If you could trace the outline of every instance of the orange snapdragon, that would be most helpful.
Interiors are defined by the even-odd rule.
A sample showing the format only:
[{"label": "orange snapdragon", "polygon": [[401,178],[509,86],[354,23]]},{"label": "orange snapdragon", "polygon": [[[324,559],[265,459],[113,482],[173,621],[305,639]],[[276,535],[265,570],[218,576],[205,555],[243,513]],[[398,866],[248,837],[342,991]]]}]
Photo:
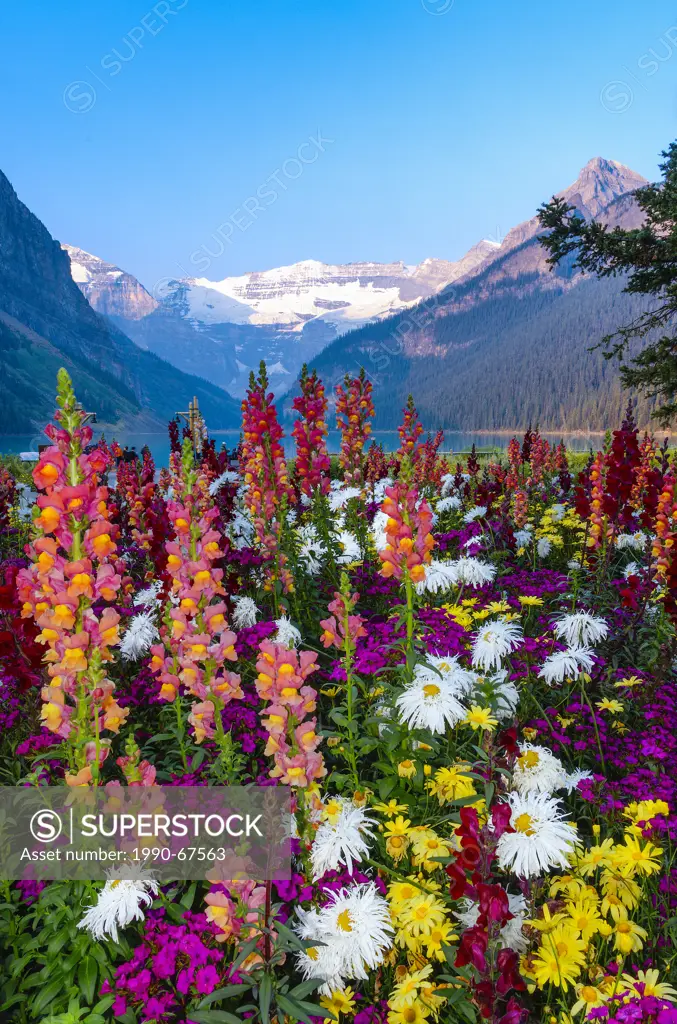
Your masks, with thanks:
[{"label": "orange snapdragon", "polygon": [[100,766],[107,755],[112,740],[105,733],[117,734],[129,712],[119,706],[114,697],[114,683],[107,677],[106,664],[112,660],[111,649],[119,643],[119,614],[112,606],[94,612],[94,604],[115,601],[123,583],[115,561],[117,528],[110,520],[107,489],[99,485],[99,476],[108,466],[109,456],[101,448],[85,454],[93,433],[83,422],[85,415],[77,403],[68,373],[59,370],[56,421],[44,430],[54,444],[42,453],[32,475],[39,492],[33,527],[33,538],[27,549],[33,564],[19,572],[16,580],[24,617],[33,617],[41,630],[36,640],[45,646],[48,681],[42,690],[42,721],[46,728],[67,741],[69,767],[80,777],[97,781]]},{"label": "orange snapdragon", "polygon": [[417,489],[409,485],[405,477],[384,490],[386,496],[381,509],[388,517],[385,529],[387,544],[378,554],[382,564],[380,572],[383,577],[401,579],[406,574],[413,583],[421,581],[425,578],[425,565],[431,561],[431,553],[435,543],[431,532],[432,522],[432,513],[427,502],[422,498],[419,503]]},{"label": "orange snapdragon", "polygon": [[274,768],[269,772],[270,778],[280,778],[281,784],[304,789],[326,774],[323,758],[316,750],[322,740],[316,733],[316,718],[307,718],[316,708],[317,691],[306,684],[306,679],[319,668],[312,651],[297,652],[264,639],[259,646],[256,687],[258,694],[267,704],[262,722],[269,735],[265,753],[274,759]]},{"label": "orange snapdragon", "polygon": [[172,579],[172,601],[167,604],[160,632],[161,642],[151,647],[151,670],[161,683],[160,700],[174,702],[181,689],[195,699],[188,718],[197,743],[216,736],[218,742],[224,739],[221,710],[232,700],[243,698],[239,676],[225,666],[238,658],[235,651],[236,634],[228,628],[222,583],[223,571],[214,564],[222,557],[222,535],[212,527],[218,512],[199,472],[195,472],[191,442],[185,441],[181,464],[175,466],[174,499],[167,502],[167,513],[173,526],[176,539],[166,543],[167,570]]}]

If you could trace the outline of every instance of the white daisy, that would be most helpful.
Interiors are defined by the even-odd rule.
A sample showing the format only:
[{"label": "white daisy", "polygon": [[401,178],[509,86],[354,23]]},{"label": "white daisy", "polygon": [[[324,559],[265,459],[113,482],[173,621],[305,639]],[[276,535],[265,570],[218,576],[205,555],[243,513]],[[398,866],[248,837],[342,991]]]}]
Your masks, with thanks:
[{"label": "white daisy", "polygon": [[228,535],[235,549],[239,550],[250,545],[253,539],[254,532],[254,528],[250,519],[238,510],[228,525]]},{"label": "white daisy", "polygon": [[501,930],[500,934],[503,945],[508,948],[514,950],[520,954],[526,952],[530,941],[524,936],[522,927],[528,915],[528,907],[525,897],[521,894],[508,894],[509,909],[513,916]]},{"label": "white daisy", "polygon": [[229,470],[224,472],[209,484],[209,492],[210,496],[215,496],[224,484],[236,483],[239,479],[239,473]]},{"label": "white daisy", "polygon": [[287,617],[283,615],[282,617],[273,621],[278,630],[271,640],[275,644],[279,644],[290,648],[297,648],[302,639],[300,631],[294,626],[291,623]]},{"label": "white daisy", "polygon": [[232,626],[237,630],[255,625],[260,612],[254,600],[246,595],[234,595],[232,599],[235,605],[235,609],[232,618]]},{"label": "white daisy", "polygon": [[427,593],[438,594],[446,591],[456,584],[457,580],[456,562],[447,563],[436,560],[432,560],[425,568],[425,578],[415,585],[416,592],[420,595]]},{"label": "white daisy", "polygon": [[644,533],[639,531],[634,534],[621,534],[616,537],[615,542],[617,548],[621,550],[629,548],[640,551],[644,549],[646,545],[647,539]]},{"label": "white daisy", "polygon": [[[136,873],[138,877],[133,878],[129,877],[133,872],[127,867],[111,869],[104,887],[99,893],[97,903],[88,909],[77,928],[86,928],[94,939],[101,940],[109,937],[118,942],[118,928],[124,928],[135,920],[144,920],[142,905],[152,906],[153,896],[158,894],[158,885],[156,881],[141,870]],[[126,874],[127,878],[119,878],[120,873]]]},{"label": "white daisy", "polygon": [[385,477],[378,481],[373,486],[373,500],[381,505],[384,500],[386,488],[393,486],[393,480],[389,477]]},{"label": "white daisy", "polygon": [[435,681],[441,677],[454,687],[459,694],[467,695],[471,693],[476,681],[476,673],[462,667],[457,656],[445,654],[438,655],[427,653],[424,661],[417,663],[414,670],[414,678],[425,681]]},{"label": "white daisy", "polygon": [[360,488],[339,486],[338,488],[331,491],[328,497],[329,506],[333,512],[344,507],[351,499],[360,497],[361,493]]},{"label": "white daisy", "polygon": [[468,709],[458,700],[462,692],[453,681],[453,674],[434,677],[430,675],[415,676],[395,701],[400,713],[400,721],[408,724],[410,728],[422,728],[430,730],[434,734],[444,734],[447,727],[455,727],[466,715]]},{"label": "white daisy", "polygon": [[564,615],[553,624],[555,634],[559,639],[565,641],[572,648],[582,648],[598,642],[606,637],[608,633],[608,623],[602,618],[596,617],[585,611]]},{"label": "white daisy", "polygon": [[515,623],[499,619],[487,623],[478,630],[473,641],[472,656],[473,667],[482,669],[486,671],[499,668],[503,658],[512,652],[519,644],[523,637],[521,627]]},{"label": "white daisy", "polygon": [[299,537],[301,541],[301,546],[299,552],[300,559],[304,567],[310,575],[316,575],[320,573],[327,550],[325,545],[318,535],[314,525],[308,524],[299,529]]},{"label": "white daisy", "polygon": [[388,539],[386,533],[386,526],[389,518],[387,514],[379,510],[375,515],[370,529],[372,541],[377,552],[385,549],[388,543]]},{"label": "white daisy", "polygon": [[139,592],[134,598],[134,604],[146,608],[155,608],[160,604],[159,595],[162,589],[162,583],[156,580],[146,588]]},{"label": "white daisy", "polygon": [[552,549],[552,543],[547,537],[543,537],[538,540],[537,547],[537,553],[540,558],[546,558],[550,553]]},{"label": "white daisy", "polygon": [[533,792],[550,794],[563,786],[566,775],[562,762],[545,747],[528,743],[520,744],[519,753],[513,770],[512,787],[523,796]]},{"label": "white daisy", "polygon": [[463,515],[463,523],[469,524],[480,518],[484,518],[487,513],[487,506],[474,506]]},{"label": "white daisy", "polygon": [[527,528],[516,531],[514,535],[516,543],[518,547],[527,547],[532,542],[533,538],[531,530]]},{"label": "white daisy", "polygon": [[566,514],[566,506],[560,503],[558,503],[551,506],[550,510],[550,517],[553,522],[561,522]]},{"label": "white daisy", "polygon": [[443,497],[437,502],[436,509],[437,513],[440,514],[458,509],[461,505],[461,500],[458,496],[450,495],[449,496]]},{"label": "white daisy", "polygon": [[327,904],[319,910],[304,911],[297,908],[299,923],[295,928],[301,938],[311,942],[317,942],[318,946],[297,954],[297,964],[306,978],[321,979],[324,983],[320,990],[324,995],[344,988],[346,980],[368,980],[368,971],[373,971],[382,963],[386,952],[392,944],[393,927],[388,904],[373,883],[365,883],[330,894]]},{"label": "white daisy", "polygon": [[587,770],[577,769],[570,773],[565,773],[562,785],[560,788],[565,788],[567,793],[570,793],[577,788],[580,782],[594,779],[593,773]]},{"label": "white daisy", "polygon": [[512,680],[507,679],[500,683],[498,688],[494,712],[499,721],[503,721],[514,717],[519,701],[519,693],[515,684]]},{"label": "white daisy", "polygon": [[294,927],[300,938],[310,943],[317,942],[317,946],[311,946],[296,954],[296,964],[305,979],[317,979],[323,982],[319,992],[328,995],[335,991],[344,989],[347,981],[347,967],[342,943],[336,940],[340,937],[332,936],[334,942],[329,942],[323,932],[319,910],[312,908],[308,911],[298,906],[297,910],[298,922]]},{"label": "white daisy", "polygon": [[640,576],[642,573],[642,568],[636,561],[632,561],[623,569],[623,575],[624,579],[628,580],[631,575]]},{"label": "white daisy", "polygon": [[579,560],[575,559],[570,559],[567,564],[570,570],[577,570],[581,568],[581,564]]},{"label": "white daisy", "polygon": [[131,619],[122,639],[119,647],[122,658],[127,661],[136,660],[144,655],[149,651],[152,644],[159,639],[159,633],[154,620],[155,611],[145,611],[137,614]]},{"label": "white daisy", "polygon": [[543,793],[531,793],[524,795],[513,791],[508,797],[511,813],[510,825],[514,831],[503,833],[498,842],[496,850],[499,865],[502,869],[512,871],[519,877],[526,878],[541,875],[554,866],[564,869],[568,866],[568,855],[573,851],[576,839],[576,831],[572,824],[564,820],[560,801]]},{"label": "white daisy", "polygon": [[441,476],[441,494],[444,498],[451,493],[454,488],[454,474],[448,473]]},{"label": "white daisy", "polygon": [[475,926],[479,917],[479,903],[468,898],[464,898],[459,901],[459,905],[457,910],[453,912],[454,916],[462,925],[464,931]]},{"label": "white daisy", "polygon": [[495,567],[476,558],[466,557],[462,557],[450,564],[453,566],[457,584],[475,587],[480,587],[492,581],[496,575],[496,571]]},{"label": "white daisy", "polygon": [[360,861],[370,850],[363,836],[373,838],[372,825],[376,825],[376,821],[368,816],[364,810],[355,806],[351,801],[344,798],[337,798],[331,802],[340,809],[330,819],[320,824],[314,838],[311,853],[311,860],[315,881],[329,871],[336,870],[343,865],[352,873],[354,863]]},{"label": "white daisy", "polygon": [[348,530],[340,530],[337,537],[338,543],[341,549],[341,553],[337,560],[338,564],[350,564],[361,560],[361,554],[359,544],[356,538]]},{"label": "white daisy", "polygon": [[576,648],[553,653],[544,662],[537,677],[544,679],[547,684],[551,685],[556,682],[562,682],[566,679],[574,679],[583,672],[589,673],[592,669],[594,664],[593,660],[594,652],[589,648]]}]

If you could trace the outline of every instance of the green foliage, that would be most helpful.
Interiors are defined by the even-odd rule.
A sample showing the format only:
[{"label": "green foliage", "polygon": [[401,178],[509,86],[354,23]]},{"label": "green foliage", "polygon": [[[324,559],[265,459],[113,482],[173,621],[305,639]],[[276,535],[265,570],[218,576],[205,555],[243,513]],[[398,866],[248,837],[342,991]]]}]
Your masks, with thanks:
[{"label": "green foliage", "polygon": [[[407,324],[405,313],[344,336],[319,355],[313,363],[324,378],[335,379],[339,367],[362,363],[373,376],[377,429],[396,429],[409,392],[414,392],[422,424],[429,429],[518,431],[538,425],[543,432],[599,431],[622,421],[628,401],[617,366],[589,347],[618,326],[619,320],[636,318],[648,308],[646,298],[624,292],[622,280],[581,280],[572,288],[562,273],[545,289],[541,275],[523,275],[510,282],[510,289],[486,284],[487,296],[480,302],[472,300],[477,283],[452,287],[440,297],[436,316],[425,328],[428,352],[434,345],[435,355],[404,354],[397,331]],[[655,400],[632,395],[632,408],[640,427],[649,424]],[[633,352],[638,352],[641,344],[634,342]]]},{"label": "green foliage", "polygon": [[[660,166],[664,180],[636,191],[634,197],[644,217],[642,227],[631,230],[608,226],[597,221],[587,222],[562,199],[554,199],[539,210],[541,223],[551,231],[539,240],[551,254],[548,262],[555,266],[568,257],[575,256],[573,266],[600,277],[627,275],[625,291],[631,294],[656,298],[650,307],[604,336],[601,342],[606,358],[622,359],[621,376],[625,387],[636,387],[662,403],[654,414],[661,424],[668,424],[677,413],[677,338],[673,326],[677,305],[677,143],[671,143]],[[649,344],[634,353],[630,346],[633,341],[649,337]],[[656,337],[656,333],[667,328],[670,333]]]},{"label": "green foliage", "polygon": [[102,1014],[112,1006],[114,996],[107,996],[100,1000],[91,1011],[87,1006],[80,1007],[79,997],[75,996],[69,1001],[67,1012],[51,1015],[42,1019],[40,1024],[106,1024],[107,1018]]},{"label": "green foliage", "polygon": [[118,332],[111,336],[109,351],[102,351],[101,345],[79,351],[46,338],[20,325],[12,328],[0,320],[0,360],[3,370],[0,386],[0,433],[11,434],[28,433],[40,428],[53,417],[54,380],[62,366],[67,370],[79,399],[86,410],[95,411],[99,422],[114,424],[132,420],[144,410],[164,423],[186,405],[192,395],[196,395],[205,418],[213,428],[228,428],[238,424],[238,403],[219,388],[199,378],[186,375],[151,353],[143,351]]},{"label": "green foliage", "polygon": [[0,457],[0,465],[10,472],[12,476],[17,483],[22,483],[32,488],[34,487],[32,473],[33,463],[22,462],[18,455],[6,454]]},{"label": "green foliage", "polygon": [[73,380],[78,394],[86,409],[95,409],[101,421],[116,422],[122,417],[136,415],[138,406],[132,394],[118,384],[110,374],[98,369],[95,375],[59,351],[50,343],[34,334],[11,329],[0,321],[0,359],[3,369],[0,385],[0,433],[27,433],[33,431],[37,424],[45,424],[52,417],[54,398],[54,380],[60,368],[66,366]]},{"label": "green foliage", "polygon": [[99,1024],[106,1019],[100,1015],[111,1005],[112,999],[97,1000],[97,994],[104,979],[111,978],[115,959],[128,956],[130,951],[124,941],[102,945],[77,926],[82,916],[82,907],[96,891],[91,883],[70,882],[51,882],[29,908],[21,902],[19,893],[4,883],[5,902],[0,905],[0,948],[2,987],[0,991],[0,1018],[19,1024],[46,1024],[42,1015],[49,1009],[51,1024],[69,1024],[81,1021],[85,1024]]}]

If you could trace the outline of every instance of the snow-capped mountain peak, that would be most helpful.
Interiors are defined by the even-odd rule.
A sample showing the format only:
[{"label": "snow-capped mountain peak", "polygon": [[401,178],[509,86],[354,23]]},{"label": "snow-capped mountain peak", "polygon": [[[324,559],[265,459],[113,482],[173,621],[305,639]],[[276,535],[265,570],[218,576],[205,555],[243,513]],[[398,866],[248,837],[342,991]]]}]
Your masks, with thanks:
[{"label": "snow-capped mountain peak", "polygon": [[[212,280],[204,276],[168,281],[153,297],[131,275],[81,249],[64,246],[70,255],[72,276],[96,310],[121,319],[120,325],[134,340],[188,372],[199,374],[239,396],[245,391],[250,370],[263,358],[269,369],[273,389],[286,390],[301,367],[334,340],[352,330],[404,311],[459,281],[466,282],[538,234],[541,229],[538,217],[533,217],[511,229],[501,242],[483,238],[456,261],[429,257],[414,265],[400,260],[388,263],[364,262],[329,264],[309,258],[289,265]],[[588,218],[594,216],[645,183],[642,177],[620,163],[597,157],[587,163],[575,181],[559,194]]]},{"label": "snow-capped mountain peak", "polygon": [[159,305],[136,278],[117,267],[82,249],[63,243],[60,247],[67,252],[70,258],[72,278],[96,310],[107,315],[118,316],[133,320],[141,319],[153,311]]},{"label": "snow-capped mountain peak", "polygon": [[408,265],[401,261],[386,264],[367,262],[333,265],[310,259],[265,271],[257,271],[213,281],[203,277],[172,282],[167,286],[163,299],[175,305],[182,304],[186,317],[207,324],[228,322],[233,324],[274,325],[284,330],[300,333],[310,321],[323,321],[339,335],[364,324],[399,311],[434,293],[477,267],[500,248],[494,243],[482,241],[457,262],[428,258],[417,265]]}]

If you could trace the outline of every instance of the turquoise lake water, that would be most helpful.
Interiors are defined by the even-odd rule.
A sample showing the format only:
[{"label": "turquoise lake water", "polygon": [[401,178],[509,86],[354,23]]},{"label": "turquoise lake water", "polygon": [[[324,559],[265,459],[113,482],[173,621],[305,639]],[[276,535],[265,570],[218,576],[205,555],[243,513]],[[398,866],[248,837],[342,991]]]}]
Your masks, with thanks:
[{"label": "turquoise lake water", "polygon": [[[479,449],[496,448],[504,450],[509,442],[511,435],[500,433],[478,433],[445,431],[443,451],[466,452],[475,444]],[[114,437],[122,446],[135,447],[139,453],[145,444],[149,447],[158,466],[167,465],[169,453],[169,441],[166,433],[129,433],[117,432]],[[23,451],[35,451],[38,445],[48,440],[38,433],[31,435],[0,435],[0,454],[18,454]],[[591,447],[597,451],[603,435],[597,434],[584,435],[580,434],[543,433],[551,443],[558,443],[562,438],[570,448],[577,451],[586,451]],[[396,450],[399,444],[398,434],[394,431],[375,431],[372,436],[387,451]],[[229,448],[236,447],[240,433],[233,431],[212,431],[218,447],[223,443]],[[329,432],[329,452],[337,452],[340,444],[339,432]],[[285,439],[285,451],[290,456],[294,451],[294,439],[288,436]],[[95,427],[95,437],[100,436]],[[113,435],[109,434],[106,439],[111,440]]]}]

